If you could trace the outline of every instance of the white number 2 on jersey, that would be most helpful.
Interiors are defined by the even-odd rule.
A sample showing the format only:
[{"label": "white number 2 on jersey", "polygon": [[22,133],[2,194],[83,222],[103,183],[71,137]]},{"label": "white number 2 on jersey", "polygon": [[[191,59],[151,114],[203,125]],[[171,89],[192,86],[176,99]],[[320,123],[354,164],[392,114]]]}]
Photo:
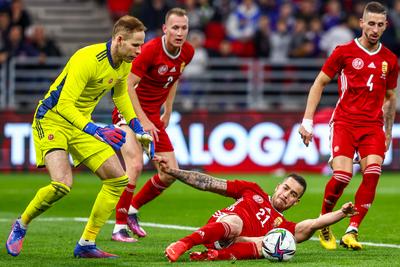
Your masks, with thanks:
[{"label": "white number 2 on jersey", "polygon": [[264,227],[265,223],[269,220],[270,216],[269,213],[270,215],[270,209],[266,208],[260,208],[258,213],[257,211],[256,216],[257,218],[260,222],[262,227]]},{"label": "white number 2 on jersey", "polygon": [[369,91],[372,91],[373,89],[373,85],[372,81],[374,74],[371,74],[367,82],[367,86],[369,87]]},{"label": "white number 2 on jersey", "polygon": [[167,88],[168,87],[170,83],[172,83],[174,79],[173,76],[169,76],[167,79],[167,84],[166,82],[164,86],[163,87],[163,88]]}]

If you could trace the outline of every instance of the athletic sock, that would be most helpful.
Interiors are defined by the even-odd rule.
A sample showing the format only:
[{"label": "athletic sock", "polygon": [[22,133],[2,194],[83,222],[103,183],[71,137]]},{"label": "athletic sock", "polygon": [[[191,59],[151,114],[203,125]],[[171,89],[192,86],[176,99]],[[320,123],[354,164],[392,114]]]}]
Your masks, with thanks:
[{"label": "athletic sock", "polygon": [[105,223],[110,216],[114,209],[122,193],[128,182],[128,177],[125,175],[121,177],[103,180],[103,186],[98,194],[92,209],[90,216],[83,233],[81,240],[87,240],[91,242],[94,242],[101,228]]},{"label": "athletic sock", "polygon": [[352,173],[341,171],[334,171],[332,176],[325,187],[324,200],[322,205],[321,214],[325,214],[332,211],[343,192],[345,188],[348,184],[352,177]]},{"label": "athletic sock", "polygon": [[145,204],[151,201],[161,194],[168,186],[163,183],[160,179],[158,174],[156,174],[150,179],[149,179],[141,189],[132,199],[131,205],[138,210]]},{"label": "athletic sock", "polygon": [[373,202],[375,195],[376,190],[380,175],[381,175],[381,166],[378,164],[369,164],[366,168],[363,174],[362,181],[356,193],[355,198],[355,207],[358,212],[358,214],[350,218],[350,226],[358,228],[368,211]]},{"label": "athletic sock", "polygon": [[70,187],[60,182],[52,181],[49,185],[43,187],[38,190],[35,196],[28,205],[24,212],[22,213],[21,217],[21,221],[26,227],[31,221],[31,220],[38,216],[48,209],[57,201],[66,195],[70,192]]},{"label": "athletic sock", "polygon": [[238,242],[240,243],[235,243],[226,248],[219,250],[218,251],[218,255],[217,259],[220,260],[234,260],[255,259],[260,258],[260,257],[256,243],[252,242]]},{"label": "athletic sock", "polygon": [[136,186],[128,183],[119,200],[116,207],[116,224],[120,224],[122,225],[127,223],[127,219],[129,207],[132,200],[134,190]]},{"label": "athletic sock", "polygon": [[191,234],[185,237],[180,240],[188,245],[188,249],[196,245],[205,244],[209,244],[222,239],[228,237],[231,231],[230,227],[227,223],[223,222],[212,222],[214,223],[209,223],[199,229]]}]

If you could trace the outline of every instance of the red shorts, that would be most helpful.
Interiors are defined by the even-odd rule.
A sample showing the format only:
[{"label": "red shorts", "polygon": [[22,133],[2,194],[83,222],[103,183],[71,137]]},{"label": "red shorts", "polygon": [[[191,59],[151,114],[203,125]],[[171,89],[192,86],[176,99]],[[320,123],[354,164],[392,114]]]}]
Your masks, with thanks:
[{"label": "red shorts", "polygon": [[[150,116],[146,114],[151,122],[159,129],[158,135],[159,141],[154,140],[155,148],[155,152],[170,152],[174,151],[174,149],[172,145],[168,135],[161,120],[160,121],[160,116]],[[118,111],[115,107],[112,113],[112,123],[119,126],[122,125],[127,125],[127,123],[121,114]]]},{"label": "red shorts", "polygon": [[[235,241],[232,239],[223,239],[221,240],[215,241],[214,243],[204,244],[205,247],[209,249],[216,249],[218,250],[229,247]],[[207,224],[211,223],[218,222],[224,217],[228,215],[237,215],[236,213],[228,212],[224,212],[218,209],[208,221]]]},{"label": "red shorts", "polygon": [[361,159],[373,154],[381,156],[384,159],[386,149],[385,144],[385,134],[382,127],[378,126],[355,126],[333,123],[331,127],[331,153],[333,158],[337,156],[345,156],[350,158],[354,157],[355,152],[358,152],[361,158]]}]

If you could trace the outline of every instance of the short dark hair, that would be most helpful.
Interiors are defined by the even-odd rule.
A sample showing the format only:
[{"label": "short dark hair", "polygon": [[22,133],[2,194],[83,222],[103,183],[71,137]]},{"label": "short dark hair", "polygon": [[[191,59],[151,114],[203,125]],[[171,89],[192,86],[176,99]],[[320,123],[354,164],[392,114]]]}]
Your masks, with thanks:
[{"label": "short dark hair", "polygon": [[368,12],[371,13],[375,13],[380,14],[387,15],[387,9],[381,3],[374,1],[373,2],[369,2],[365,7],[364,10],[364,14]]},{"label": "short dark hair", "polygon": [[166,14],[165,18],[165,22],[167,22],[168,18],[172,15],[176,15],[180,17],[187,16],[187,13],[185,9],[180,8],[176,7],[178,8],[173,8],[169,10]]},{"label": "short dark hair", "polygon": [[127,15],[125,15],[118,19],[115,23],[113,29],[112,37],[114,37],[118,34],[121,34],[125,36],[126,34],[130,34],[136,32],[144,31],[147,29],[144,25],[140,20],[135,17]]},{"label": "short dark hair", "polygon": [[298,182],[303,188],[303,191],[299,197],[299,198],[303,196],[305,192],[307,187],[307,183],[304,177],[301,176],[295,173],[292,173],[286,176],[285,180],[289,178],[291,178]]}]

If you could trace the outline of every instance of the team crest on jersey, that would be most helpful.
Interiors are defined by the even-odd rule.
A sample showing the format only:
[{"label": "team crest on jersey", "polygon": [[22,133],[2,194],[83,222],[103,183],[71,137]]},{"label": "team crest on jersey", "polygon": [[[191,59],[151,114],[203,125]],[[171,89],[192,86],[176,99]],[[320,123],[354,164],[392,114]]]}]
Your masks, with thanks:
[{"label": "team crest on jersey", "polygon": [[165,75],[163,74],[167,73],[168,69],[168,66],[167,65],[163,65],[158,68],[158,73],[161,75]]},{"label": "team crest on jersey", "polygon": [[254,195],[253,198],[254,201],[260,204],[264,202],[263,198],[259,195]]},{"label": "team crest on jersey", "polygon": [[50,141],[54,139],[54,135],[53,134],[49,134],[48,136],[48,140],[50,140]]},{"label": "team crest on jersey", "polygon": [[114,81],[113,78],[110,78],[108,82],[110,84]]},{"label": "team crest on jersey", "polygon": [[385,74],[387,73],[388,69],[388,63],[385,61],[383,61],[382,64],[382,74],[386,75]]},{"label": "team crest on jersey", "polygon": [[386,74],[388,70],[388,63],[385,61],[383,61],[382,64],[382,73],[381,77],[382,79],[386,79]]},{"label": "team crest on jersey", "polygon": [[278,217],[274,220],[273,225],[274,229],[275,228],[279,226],[283,221],[284,220],[280,217]]},{"label": "team crest on jersey", "polygon": [[185,62],[182,62],[181,65],[180,69],[180,73],[182,73],[185,67]]},{"label": "team crest on jersey", "polygon": [[355,58],[352,62],[352,64],[353,68],[359,70],[363,68],[364,64],[363,60],[359,58]]}]

